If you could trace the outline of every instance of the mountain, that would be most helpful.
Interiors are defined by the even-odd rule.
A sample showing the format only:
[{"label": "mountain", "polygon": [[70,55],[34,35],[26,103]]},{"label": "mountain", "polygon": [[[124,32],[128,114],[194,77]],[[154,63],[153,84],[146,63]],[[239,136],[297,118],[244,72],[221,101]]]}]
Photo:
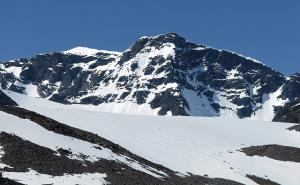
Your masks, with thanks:
[{"label": "mountain", "polygon": [[24,184],[37,185],[44,184],[67,185],[91,185],[105,184],[122,185],[126,184],[135,185],[155,184],[162,185],[236,185],[243,184],[247,185],[270,184],[275,185],[280,184],[299,185],[300,156],[300,134],[292,129],[296,124],[286,123],[276,123],[253,120],[245,120],[229,118],[217,118],[178,116],[150,116],[117,114],[92,111],[80,106],[60,104],[43,98],[32,97],[9,91],[2,91],[20,106],[0,106],[0,184]]},{"label": "mountain", "polygon": [[24,58],[3,63],[0,67],[0,82],[1,88],[36,97],[41,97],[60,103],[85,105],[92,109],[100,110],[104,112],[156,115],[170,115],[247,118],[271,121],[279,109],[287,102],[293,101],[300,96],[300,77],[298,73],[288,77],[256,60],[230,51],[216,49],[211,47],[193,43],[174,33],[168,33],[152,37],[143,37],[139,39],[128,49],[122,52],[116,52],[79,47],[67,51],[41,54],[31,58]]}]

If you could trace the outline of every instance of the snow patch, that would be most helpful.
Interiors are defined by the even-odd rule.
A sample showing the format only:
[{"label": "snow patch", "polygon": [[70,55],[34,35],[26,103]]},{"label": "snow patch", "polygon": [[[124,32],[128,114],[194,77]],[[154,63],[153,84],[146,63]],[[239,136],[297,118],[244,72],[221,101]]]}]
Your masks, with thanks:
[{"label": "snow patch", "polygon": [[37,86],[38,85],[28,84],[26,85],[22,85],[27,89],[25,91],[28,96],[35,97],[40,97],[38,93]]},{"label": "snow patch", "polygon": [[286,102],[290,101],[288,99],[284,100],[280,98],[278,98],[282,93],[282,88],[281,86],[278,90],[273,93],[263,95],[263,102],[261,106],[261,108],[254,112],[250,118],[249,119],[259,120],[268,121],[272,121],[272,120],[274,117],[275,116],[274,109],[276,106],[283,106]]},{"label": "snow patch", "polygon": [[12,179],[24,184],[37,185],[45,184],[66,185],[88,185],[86,184],[93,185],[102,185],[109,184],[103,179],[107,177],[106,174],[102,173],[91,173],[79,174],[69,175],[71,174],[66,174],[62,176],[52,176],[44,174],[41,174],[33,170],[31,170],[27,172],[2,172],[2,176],[6,178]]},{"label": "snow patch", "polygon": [[84,56],[93,56],[100,52],[104,53],[117,54],[119,55],[120,53],[118,52],[103,50],[94,49],[85,47],[77,46],[79,47],[76,47],[72,49],[65,51],[61,52],[65,54],[70,54]]},{"label": "snow patch", "polygon": [[204,116],[209,117],[216,116],[218,115],[215,110],[211,107],[210,103],[206,96],[198,96],[196,92],[188,89],[183,89],[182,92],[183,96],[186,100],[188,103],[190,110],[189,110],[186,108],[187,113],[192,116]]},{"label": "snow patch", "polygon": [[18,67],[12,66],[4,69],[7,71],[5,72],[9,73],[13,73],[16,78],[20,78],[20,74],[22,71],[22,67]]}]

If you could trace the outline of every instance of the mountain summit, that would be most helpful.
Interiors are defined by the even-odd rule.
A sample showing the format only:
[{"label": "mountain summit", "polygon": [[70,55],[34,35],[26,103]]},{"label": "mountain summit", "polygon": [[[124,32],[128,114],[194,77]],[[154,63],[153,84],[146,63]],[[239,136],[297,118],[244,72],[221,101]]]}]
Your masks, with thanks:
[{"label": "mountain summit", "polygon": [[278,110],[287,102],[293,101],[300,96],[300,77],[296,74],[288,78],[282,74],[254,59],[240,55],[231,51],[221,50],[190,42],[175,33],[169,33],[151,37],[143,37],[139,39],[128,49],[123,52],[116,52],[79,47],[66,51],[43,54],[30,58],[24,58],[0,64],[0,80],[1,88],[37,97],[46,98],[56,102],[67,104],[83,104],[96,106],[95,108],[103,111],[136,114],[161,115],[208,116],[234,117],[267,120],[272,120]]}]

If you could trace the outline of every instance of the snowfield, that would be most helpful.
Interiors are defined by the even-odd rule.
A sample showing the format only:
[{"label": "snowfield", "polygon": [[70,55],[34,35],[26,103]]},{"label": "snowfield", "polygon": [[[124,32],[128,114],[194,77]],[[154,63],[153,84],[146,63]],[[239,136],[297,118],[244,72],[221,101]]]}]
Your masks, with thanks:
[{"label": "snowfield", "polygon": [[[286,162],[258,156],[250,157],[239,151],[241,148],[258,145],[275,144],[300,148],[300,133],[295,131],[288,131],[287,128],[294,124],[248,120],[198,117],[166,117],[114,114],[88,110],[87,106],[64,105],[52,102],[45,99],[31,97],[8,91],[3,91],[13,99],[22,107],[52,118],[65,124],[85,130],[99,135],[118,144],[132,152],[155,163],[157,163],[180,173],[179,175],[186,175],[190,173],[198,175],[229,179],[249,185],[256,184],[245,176],[248,174],[253,175],[274,181],[281,184],[296,185],[300,185],[300,163],[292,162]],[[29,133],[17,132],[23,137],[33,142],[38,142],[42,145],[46,145],[51,148],[52,142],[66,141],[67,138],[55,138],[55,140],[50,142],[39,138],[37,140]],[[79,145],[77,141],[68,141],[68,145],[73,146],[72,151],[79,151]],[[10,129],[11,132],[18,129],[3,124],[1,119],[0,130]],[[19,130],[28,130],[34,132],[30,128],[23,127]],[[9,174],[4,173],[4,176],[9,177]],[[94,152],[87,150],[83,149],[86,152]],[[23,182],[28,182],[25,177]],[[100,157],[106,156],[102,153]],[[1,118],[6,117],[1,114]],[[95,156],[100,155],[92,153]]]},{"label": "snowfield", "polygon": [[111,51],[103,50],[93,49],[85,47],[79,46],[77,47],[76,47],[66,51],[62,51],[62,53],[69,54],[79,55],[86,56],[91,56],[95,55],[100,52],[104,53],[108,53],[118,55],[120,55],[120,52]]},{"label": "snowfield", "polygon": [[98,146],[87,142],[51,132],[36,124],[28,120],[24,120],[8,114],[6,113],[0,112],[1,121],[0,126],[0,132],[12,133],[24,139],[32,142],[38,145],[47,147],[55,151],[60,148],[71,150],[72,154],[71,159],[83,160],[79,157],[82,154],[89,156],[84,159],[90,161],[96,161],[99,159],[105,159],[118,161],[128,165],[135,169],[142,171],[158,178],[160,178],[166,175],[162,172],[160,172],[152,168],[151,169],[161,174],[162,176],[157,175],[148,170],[137,162],[124,156],[117,155],[110,150],[102,147],[100,151],[96,147]]}]

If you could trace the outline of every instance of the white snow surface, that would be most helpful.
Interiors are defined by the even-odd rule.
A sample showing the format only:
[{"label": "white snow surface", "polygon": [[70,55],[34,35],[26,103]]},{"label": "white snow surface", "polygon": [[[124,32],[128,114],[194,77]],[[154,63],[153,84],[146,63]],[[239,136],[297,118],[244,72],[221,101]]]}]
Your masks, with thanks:
[{"label": "white snow surface", "polygon": [[190,110],[186,110],[189,115],[198,116],[202,116],[206,117],[217,116],[217,115],[211,106],[209,100],[204,96],[198,96],[196,92],[188,89],[183,89],[182,93],[183,93],[184,98],[189,102],[189,106]]},{"label": "white snow surface", "polygon": [[16,180],[21,183],[31,185],[51,184],[56,185],[102,185],[109,184],[103,179],[107,176],[105,174],[97,173],[92,173],[78,174],[72,175],[66,174],[62,176],[51,176],[44,174],[40,174],[33,170],[28,171],[30,172],[4,172],[2,173],[3,177],[11,179]]},{"label": "white snow surface", "polygon": [[4,91],[11,97],[21,106],[45,115],[69,125],[98,134],[103,137],[119,144],[134,153],[151,161],[165,166],[186,175],[188,172],[199,175],[203,175],[207,174],[210,177],[216,177],[234,180],[248,185],[255,184],[254,182],[244,176],[247,174],[255,175],[259,177],[266,178],[281,184],[299,185],[300,179],[299,173],[300,169],[300,164],[293,162],[286,162],[275,160],[265,157],[250,157],[239,151],[240,148],[251,146],[270,144],[276,144],[288,146],[292,146],[300,148],[300,136],[299,132],[285,130],[294,124],[247,120],[220,118],[188,117],[167,117],[145,116],[137,116],[106,113],[87,110],[78,106],[57,104],[44,99],[30,97],[8,91]]},{"label": "white snow surface", "polygon": [[286,102],[290,101],[288,99],[282,100],[284,99],[278,98],[281,94],[282,92],[282,88],[281,86],[278,90],[273,93],[268,94],[264,94],[263,99],[262,108],[258,109],[249,119],[260,120],[267,121],[271,121],[274,117],[275,116],[274,109],[277,106],[283,106]]},{"label": "white snow surface", "polygon": [[[0,111],[0,116],[1,120],[0,125],[0,132],[4,132],[14,134],[24,139],[32,142],[38,145],[46,147],[51,149],[55,151],[60,148],[69,150],[73,153],[69,158],[73,159],[82,160],[84,159],[80,157],[82,153],[88,157],[84,160],[94,161],[101,159],[114,160],[128,165],[137,170],[142,171],[158,178],[166,175],[164,173],[152,168],[145,165],[144,166],[140,164],[136,161],[121,155],[114,154],[111,150],[101,147],[101,150],[97,149],[98,145],[94,145],[90,143],[48,131],[35,123],[28,120],[24,120],[14,116],[1,112]],[[25,179],[18,179],[19,176],[21,178],[28,173],[11,173],[16,175],[14,179],[22,181]],[[1,156],[4,154],[0,147],[0,167],[6,166],[1,162]],[[151,172],[154,171],[162,175],[160,176],[155,173]],[[11,172],[6,173],[9,177]],[[49,177],[47,175],[42,178]],[[33,174],[30,171],[29,174]],[[35,181],[32,182],[35,183]]]},{"label": "white snow surface", "polygon": [[[157,178],[161,178],[167,176],[165,173],[141,163],[125,156],[116,154],[109,149],[101,147],[101,150],[94,148],[99,146],[80,140],[51,132],[45,129],[37,124],[32,122],[29,120],[25,120],[3,112],[0,112],[0,132],[4,132],[16,135],[35,144],[46,147],[55,151],[60,148],[70,150],[73,154],[68,158],[82,160],[81,153],[88,157],[83,160],[95,161],[102,159],[113,160],[127,165],[137,170],[142,171]],[[101,174],[97,173],[93,174],[84,174],[66,175],[59,177],[54,177],[43,174],[39,174],[32,170],[31,171],[24,173],[7,172],[3,173],[4,177],[15,179],[26,184],[42,184],[39,182],[58,184],[63,184],[66,182],[70,182],[67,184],[86,184],[86,182],[92,182],[90,184],[104,184],[104,180],[105,174]],[[1,158],[4,153],[3,149],[0,145],[0,169],[8,165],[1,163]],[[48,106],[53,108],[59,104],[49,102],[41,106],[45,108]],[[40,98],[35,100],[41,100]]]},{"label": "white snow surface", "polygon": [[20,78],[20,74],[22,71],[22,67],[18,67],[12,66],[4,69],[7,71],[5,72],[9,73],[13,73],[15,77],[16,76],[18,78]]},{"label": "white snow surface", "polygon": [[120,54],[120,52],[111,51],[103,50],[94,49],[86,47],[79,46],[65,51],[62,51],[62,53],[67,54],[71,54],[83,56],[91,56],[95,55],[100,52],[105,53],[116,54]]}]

